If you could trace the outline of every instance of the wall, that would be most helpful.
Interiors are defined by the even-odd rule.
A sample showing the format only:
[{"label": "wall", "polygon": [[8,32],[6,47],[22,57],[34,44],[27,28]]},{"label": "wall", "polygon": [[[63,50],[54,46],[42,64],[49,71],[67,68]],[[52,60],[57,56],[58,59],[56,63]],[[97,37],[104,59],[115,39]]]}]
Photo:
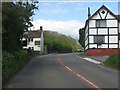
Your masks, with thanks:
[{"label": "wall", "polygon": [[34,51],[41,51],[41,45],[35,45],[35,41],[40,41],[41,43],[41,39],[39,38],[34,38],[33,40],[34,44],[33,48],[34,46]]},{"label": "wall", "polygon": [[110,55],[117,53],[120,53],[120,49],[89,49],[91,50],[87,50],[85,53],[88,55],[97,56]]}]

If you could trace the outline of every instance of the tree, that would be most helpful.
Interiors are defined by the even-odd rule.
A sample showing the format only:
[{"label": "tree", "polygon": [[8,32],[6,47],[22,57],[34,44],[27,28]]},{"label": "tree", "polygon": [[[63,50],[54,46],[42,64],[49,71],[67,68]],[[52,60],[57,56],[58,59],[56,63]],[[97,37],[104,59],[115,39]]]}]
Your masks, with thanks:
[{"label": "tree", "polygon": [[44,31],[44,42],[48,49],[48,53],[54,52],[63,53],[68,52],[72,52],[73,48],[73,45],[74,47],[77,43],[76,40],[69,36],[67,36],[63,34],[57,33],[59,32],[48,31]]},{"label": "tree", "polygon": [[80,28],[79,31],[79,42],[84,49],[85,46],[85,37],[84,28]]},{"label": "tree", "polygon": [[21,39],[24,32],[25,31],[27,31],[28,27],[31,27],[32,25],[31,21],[30,23],[31,19],[31,16],[34,15],[34,10],[37,9],[36,3],[20,2],[3,2],[2,5],[2,49],[5,51],[11,52],[16,51],[22,48],[22,45],[20,39]]}]

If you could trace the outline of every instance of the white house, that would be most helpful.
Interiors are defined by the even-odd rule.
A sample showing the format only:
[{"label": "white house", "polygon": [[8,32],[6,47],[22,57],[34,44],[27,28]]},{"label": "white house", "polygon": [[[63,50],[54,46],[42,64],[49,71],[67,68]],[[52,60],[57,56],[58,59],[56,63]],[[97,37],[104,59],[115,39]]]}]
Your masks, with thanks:
[{"label": "white house", "polygon": [[92,15],[90,15],[90,8],[88,8],[88,19],[86,21],[84,29],[85,37],[85,52],[90,55],[110,55],[114,53],[118,53],[120,51],[119,47],[120,49],[120,24],[119,20],[120,22],[120,17],[119,17],[120,15],[116,15],[110,11],[107,7],[103,5],[104,6],[102,6]]},{"label": "white house", "polygon": [[22,40],[23,44],[23,48],[26,49],[30,49],[36,51],[44,52],[44,40],[42,27],[40,27],[40,30],[29,31],[24,33],[23,36]]}]

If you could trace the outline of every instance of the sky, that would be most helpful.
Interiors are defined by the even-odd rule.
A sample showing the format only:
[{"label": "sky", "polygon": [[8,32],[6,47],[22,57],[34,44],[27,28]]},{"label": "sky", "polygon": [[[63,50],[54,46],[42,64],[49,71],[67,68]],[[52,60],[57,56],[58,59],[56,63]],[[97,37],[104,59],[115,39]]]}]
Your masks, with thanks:
[{"label": "sky", "polygon": [[32,24],[33,22],[34,27],[30,28],[33,30],[39,29],[40,26],[43,26],[43,30],[56,31],[63,34],[70,36],[76,39],[77,41],[79,38],[79,29],[85,26],[85,22],[87,18],[88,8],[89,7],[90,7],[90,11],[91,15],[95,12],[103,5],[104,5],[115,14],[118,14],[118,1],[111,2],[109,1],[104,1],[106,0],[99,2],[101,1],[95,1],[97,2],[90,0],[92,1],[85,1],[87,2],[72,0],[61,0],[57,1],[45,0],[39,0],[38,7],[39,7],[38,10],[35,10],[35,15],[31,18],[33,18]]}]

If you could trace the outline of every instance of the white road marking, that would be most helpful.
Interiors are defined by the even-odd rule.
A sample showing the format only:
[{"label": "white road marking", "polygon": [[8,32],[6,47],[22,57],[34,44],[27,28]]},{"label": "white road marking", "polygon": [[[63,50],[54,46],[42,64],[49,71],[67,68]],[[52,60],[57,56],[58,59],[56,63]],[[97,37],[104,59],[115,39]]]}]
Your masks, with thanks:
[{"label": "white road marking", "polygon": [[90,58],[84,58],[77,56],[78,58],[86,60],[95,64],[101,64],[101,62],[95,60]]},{"label": "white road marking", "polygon": [[62,61],[59,61],[62,66],[63,64],[63,67],[64,67],[73,73],[81,79],[87,83],[88,83],[93,87],[99,89],[97,90],[101,90],[99,87],[87,79],[79,74],[78,73],[67,66],[65,65],[64,64]]},{"label": "white road marking", "polygon": [[101,64],[101,62],[94,60],[90,58],[82,58],[90,62],[97,64]]},{"label": "white road marking", "polygon": [[72,71],[72,69],[68,68],[70,67],[65,66],[68,70]]},{"label": "white road marking", "polygon": [[79,74],[76,74],[77,76],[81,78],[85,81],[92,85],[93,87],[98,88],[100,88],[93,83],[88,80]]}]

